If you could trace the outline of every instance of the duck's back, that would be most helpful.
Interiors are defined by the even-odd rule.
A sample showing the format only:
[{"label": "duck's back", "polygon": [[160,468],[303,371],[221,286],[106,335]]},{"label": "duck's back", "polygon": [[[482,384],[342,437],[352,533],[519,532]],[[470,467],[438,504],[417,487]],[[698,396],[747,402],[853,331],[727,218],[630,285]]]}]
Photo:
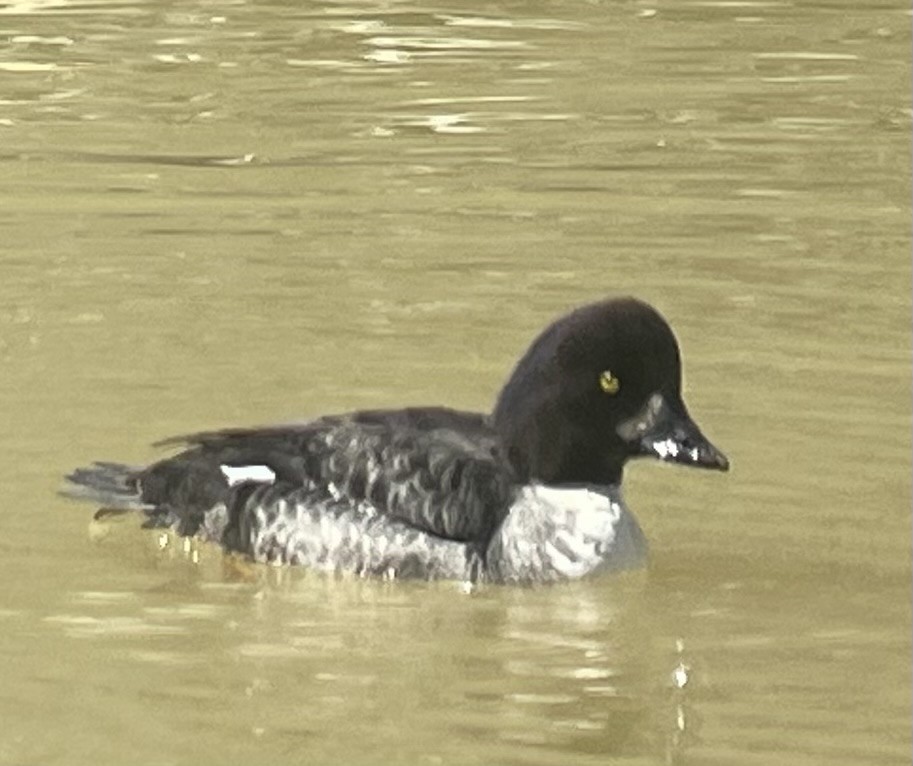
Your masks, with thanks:
[{"label": "duck's back", "polygon": [[[81,496],[108,506],[144,509],[150,526],[171,526],[187,536],[203,530],[228,548],[256,555],[255,548],[284,525],[282,514],[295,515],[300,530],[315,523],[336,524],[347,533],[366,524],[376,532],[379,522],[403,524],[403,533],[420,533],[449,541],[485,543],[506,514],[514,488],[511,470],[502,456],[496,435],[483,415],[440,408],[415,408],[398,410],[368,411],[325,417],[307,423],[272,427],[206,432],[167,440],[164,444],[186,444],[187,450],[140,470],[108,463],[76,471],[70,478]],[[269,558],[274,560],[277,548],[273,544]]]}]

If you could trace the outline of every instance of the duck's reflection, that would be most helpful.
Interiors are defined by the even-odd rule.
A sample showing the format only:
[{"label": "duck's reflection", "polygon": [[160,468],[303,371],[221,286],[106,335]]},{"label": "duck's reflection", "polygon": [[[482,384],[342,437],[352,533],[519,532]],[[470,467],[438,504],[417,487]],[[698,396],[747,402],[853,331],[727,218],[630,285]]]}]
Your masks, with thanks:
[{"label": "duck's reflection", "polygon": [[[410,586],[358,582],[317,584],[314,577],[299,578],[284,591],[287,597],[313,603],[315,586],[330,600],[324,603],[340,620],[332,637],[326,633],[327,622],[310,619],[296,623],[284,647],[299,646],[302,658],[322,654],[321,669],[314,674],[338,700],[355,689],[369,697],[389,695],[404,716],[418,716],[427,732],[444,731],[462,741],[485,742],[507,762],[520,758],[516,748],[545,762],[561,753],[600,756],[649,754],[679,764],[693,732],[688,683],[692,672],[681,641],[678,646],[654,646],[650,633],[650,618],[644,602],[645,572],[554,587],[531,589],[484,587],[466,595],[456,585]],[[274,575],[289,580],[287,571],[279,570]]]}]

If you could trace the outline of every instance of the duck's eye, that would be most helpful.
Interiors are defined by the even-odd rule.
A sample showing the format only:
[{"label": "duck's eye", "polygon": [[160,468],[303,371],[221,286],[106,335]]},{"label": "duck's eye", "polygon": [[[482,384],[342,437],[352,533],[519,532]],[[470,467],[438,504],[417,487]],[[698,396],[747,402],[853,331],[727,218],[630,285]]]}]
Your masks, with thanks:
[{"label": "duck's eye", "polygon": [[609,395],[614,395],[618,393],[620,389],[620,381],[610,370],[603,370],[599,376],[599,386],[603,392]]}]

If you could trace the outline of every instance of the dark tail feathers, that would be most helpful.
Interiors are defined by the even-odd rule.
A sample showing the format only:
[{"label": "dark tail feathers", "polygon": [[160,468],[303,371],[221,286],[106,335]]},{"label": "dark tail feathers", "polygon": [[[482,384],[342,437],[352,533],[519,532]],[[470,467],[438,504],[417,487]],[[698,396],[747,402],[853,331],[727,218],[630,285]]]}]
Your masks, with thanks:
[{"label": "dark tail feathers", "polygon": [[102,507],[99,515],[105,515],[113,511],[142,511],[149,510],[153,507],[142,501],[136,476],[142,469],[117,463],[103,462],[96,462],[88,467],[78,468],[65,477],[70,484],[61,490],[61,494],[78,500],[89,501]]}]

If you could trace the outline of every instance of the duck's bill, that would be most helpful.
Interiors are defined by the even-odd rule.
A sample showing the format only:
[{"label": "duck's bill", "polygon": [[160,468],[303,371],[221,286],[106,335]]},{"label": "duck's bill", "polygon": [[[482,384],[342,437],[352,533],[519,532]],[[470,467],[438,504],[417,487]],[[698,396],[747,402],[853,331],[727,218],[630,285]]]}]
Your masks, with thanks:
[{"label": "duck's bill", "polygon": [[722,471],[729,471],[729,459],[707,439],[688,415],[683,405],[672,407],[663,395],[657,393],[652,395],[641,411],[618,426],[618,434],[631,446],[633,454],[653,456],[661,460]]}]

